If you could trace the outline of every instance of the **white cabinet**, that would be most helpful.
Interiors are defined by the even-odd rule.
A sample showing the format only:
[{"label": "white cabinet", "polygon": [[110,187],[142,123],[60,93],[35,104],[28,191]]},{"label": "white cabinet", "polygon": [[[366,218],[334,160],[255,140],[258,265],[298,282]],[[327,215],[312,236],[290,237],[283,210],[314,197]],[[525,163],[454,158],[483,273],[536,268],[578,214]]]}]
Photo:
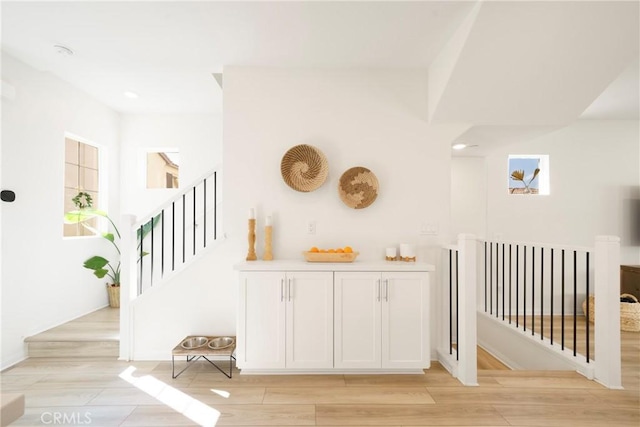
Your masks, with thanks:
[{"label": "white cabinet", "polygon": [[261,272],[241,272],[240,299],[237,340],[237,366],[243,369],[266,370],[290,368],[303,370],[316,369],[329,369],[333,367],[333,272],[282,272],[265,271]]},{"label": "white cabinet", "polygon": [[336,368],[381,368],[381,318],[382,314],[381,293],[381,273],[377,272],[354,273],[350,272],[336,272],[334,279],[335,302],[334,306],[335,334],[335,359],[334,363]]},{"label": "white cabinet", "polygon": [[428,322],[429,290],[427,274],[419,272],[335,272],[335,302],[334,306],[335,326],[335,367],[346,369],[397,369],[428,368],[430,364],[429,327]]},{"label": "white cabinet", "polygon": [[434,271],[433,266],[426,264],[390,262],[323,263],[277,260],[247,262],[236,267],[240,272],[240,279],[236,353],[237,365],[244,373],[315,372],[418,372],[430,366],[429,317],[429,272]]},{"label": "white cabinet", "polygon": [[240,276],[241,281],[239,291],[239,309],[236,356],[237,367],[247,368],[276,369],[285,367],[285,335],[284,274],[279,272],[262,272],[260,273],[244,273]]}]

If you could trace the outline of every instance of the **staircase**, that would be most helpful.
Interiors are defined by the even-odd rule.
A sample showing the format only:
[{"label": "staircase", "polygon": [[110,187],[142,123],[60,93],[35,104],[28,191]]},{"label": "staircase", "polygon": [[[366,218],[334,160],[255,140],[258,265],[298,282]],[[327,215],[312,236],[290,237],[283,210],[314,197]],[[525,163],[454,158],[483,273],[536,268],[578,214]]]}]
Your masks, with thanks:
[{"label": "staircase", "polygon": [[27,355],[31,358],[79,357],[112,358],[117,358],[119,354],[120,330],[119,323],[120,309],[107,307],[88,314],[84,316],[25,339],[28,347]]}]

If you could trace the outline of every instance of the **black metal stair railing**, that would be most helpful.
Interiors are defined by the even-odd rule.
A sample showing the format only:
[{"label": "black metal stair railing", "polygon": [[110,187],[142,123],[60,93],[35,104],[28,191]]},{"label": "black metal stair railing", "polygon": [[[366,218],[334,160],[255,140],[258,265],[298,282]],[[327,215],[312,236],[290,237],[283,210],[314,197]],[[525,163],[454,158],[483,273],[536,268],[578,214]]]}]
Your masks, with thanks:
[{"label": "black metal stair railing", "polygon": [[459,319],[458,315],[459,311],[459,253],[458,249],[446,249],[448,253],[448,334],[449,354],[452,355],[455,349],[456,353],[456,360],[459,360],[460,343],[458,342],[459,330]]},{"label": "black metal stair railing", "polygon": [[[551,345],[559,345],[562,350],[570,346],[574,356],[578,356],[579,346],[587,364],[592,358],[590,347],[591,322],[580,320],[585,329],[583,338],[578,335],[578,319],[583,317],[579,310],[579,301],[585,300],[587,314],[589,310],[589,294],[593,291],[590,287],[594,273],[590,261],[593,251],[588,248],[569,248],[519,243],[505,243],[485,241],[483,245],[484,295],[484,312],[544,340],[547,339]],[[553,331],[559,328],[560,334],[559,343]],[[547,318],[550,324],[544,324]]]},{"label": "black metal stair railing", "polygon": [[218,239],[218,225],[219,181],[218,171],[214,170],[195,182],[153,213],[142,218],[137,227],[137,296],[152,287],[170,274],[180,269]]}]

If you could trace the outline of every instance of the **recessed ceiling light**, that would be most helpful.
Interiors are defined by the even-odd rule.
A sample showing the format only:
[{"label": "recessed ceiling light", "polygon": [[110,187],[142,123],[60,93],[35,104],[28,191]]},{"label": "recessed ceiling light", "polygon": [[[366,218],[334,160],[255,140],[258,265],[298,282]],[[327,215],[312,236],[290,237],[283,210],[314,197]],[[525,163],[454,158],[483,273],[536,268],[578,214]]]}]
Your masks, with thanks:
[{"label": "recessed ceiling light", "polygon": [[130,91],[126,91],[123,93],[125,97],[132,99],[136,99],[140,97],[139,96],[137,93]]},{"label": "recessed ceiling light", "polygon": [[452,149],[457,150],[461,150],[467,147],[467,145],[463,143],[457,143],[452,146]]},{"label": "recessed ceiling light", "polygon": [[61,45],[54,45],[53,47],[57,53],[63,56],[73,56],[75,52],[71,49],[65,46]]}]

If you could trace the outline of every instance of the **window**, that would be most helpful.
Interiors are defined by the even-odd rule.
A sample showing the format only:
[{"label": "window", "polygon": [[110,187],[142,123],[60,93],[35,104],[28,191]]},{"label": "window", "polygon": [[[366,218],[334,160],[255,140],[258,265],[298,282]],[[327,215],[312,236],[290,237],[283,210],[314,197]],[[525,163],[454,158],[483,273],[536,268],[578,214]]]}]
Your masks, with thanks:
[{"label": "window", "polygon": [[508,190],[509,194],[527,195],[550,195],[549,174],[549,155],[509,155],[508,160]]},{"label": "window", "polygon": [[[64,213],[77,209],[72,200],[79,192],[84,192],[89,194],[93,201],[93,207],[99,206],[99,149],[95,146],[81,142],[74,138],[66,136],[65,141],[65,167],[64,190]],[[64,224],[64,229],[63,234],[66,237],[79,236],[91,236],[95,234],[87,228],[79,224]],[[86,224],[95,229],[97,226],[97,219],[88,220]]]},{"label": "window", "polygon": [[175,151],[169,152],[147,152],[147,180],[146,185],[148,189],[157,188],[179,188],[179,152]]}]

